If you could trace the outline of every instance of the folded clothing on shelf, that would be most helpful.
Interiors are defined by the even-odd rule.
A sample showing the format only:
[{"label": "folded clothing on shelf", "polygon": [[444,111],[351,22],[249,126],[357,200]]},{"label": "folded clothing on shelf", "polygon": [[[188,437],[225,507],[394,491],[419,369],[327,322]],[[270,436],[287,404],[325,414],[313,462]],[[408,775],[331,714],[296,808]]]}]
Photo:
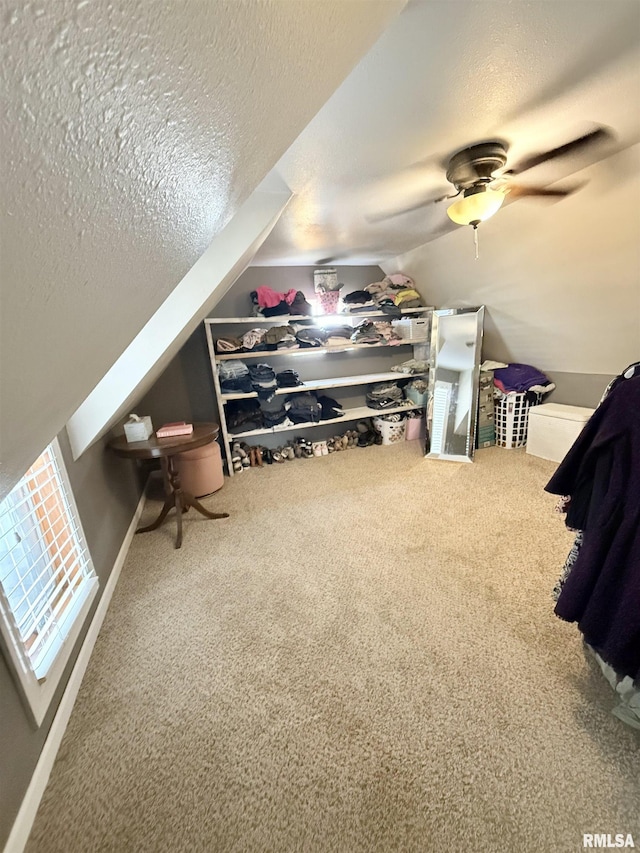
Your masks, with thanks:
[{"label": "folded clothing on shelf", "polygon": [[242,337],[242,346],[245,351],[262,351],[267,349],[267,345],[265,339],[266,330],[261,328],[255,328],[246,332]]},{"label": "folded clothing on shelf", "polygon": [[320,420],[329,420],[341,417],[344,415],[344,410],[336,400],[326,395],[319,394],[315,394],[317,401],[321,406]]},{"label": "folded clothing on shelf", "polygon": [[249,373],[252,385],[252,389],[257,393],[259,398],[263,400],[270,400],[274,395],[277,388],[276,376],[274,370],[265,362],[249,366]]},{"label": "folded clothing on shelf", "polygon": [[343,301],[346,306],[350,306],[363,305],[367,303],[372,303],[371,294],[365,290],[357,290],[343,296]]},{"label": "folded clothing on shelf", "polygon": [[227,361],[220,362],[218,366],[218,373],[221,389],[223,393],[249,393],[253,391],[249,370],[245,363],[236,359]]},{"label": "folded clothing on shelf", "polygon": [[429,365],[427,361],[412,359],[410,359],[400,364],[392,366],[389,370],[396,372],[407,374],[426,373],[429,369]]},{"label": "folded clothing on shelf", "polygon": [[283,396],[275,396],[270,400],[260,400],[260,406],[264,427],[269,428],[282,424],[287,418],[287,412],[288,406]]},{"label": "folded clothing on shelf", "polygon": [[229,353],[243,350],[243,341],[239,338],[231,336],[227,336],[216,339],[216,351],[220,353]]},{"label": "folded clothing on shelf", "polygon": [[278,292],[267,286],[261,286],[250,294],[252,301],[255,316],[270,317],[288,315],[312,315],[312,307],[302,291],[291,289],[283,293]]},{"label": "folded clothing on shelf", "polygon": [[266,330],[264,336],[264,342],[271,348],[276,348],[279,343],[284,340],[288,340],[295,341],[295,333],[293,328],[289,325],[277,325]]},{"label": "folded clothing on shelf", "polygon": [[296,338],[301,347],[314,347],[323,346],[328,336],[326,331],[316,326],[311,326],[307,327],[301,327],[296,332]]},{"label": "folded clothing on shelf", "polygon": [[368,407],[381,410],[396,407],[403,404],[404,396],[401,387],[395,382],[386,382],[382,383],[376,383],[369,387],[366,397]]},{"label": "folded clothing on shelf", "polygon": [[263,424],[263,417],[258,400],[254,398],[243,400],[234,400],[229,402],[226,407],[226,415],[227,425],[230,432],[240,432],[262,428]]},{"label": "folded clothing on shelf", "polygon": [[394,297],[394,302],[397,307],[408,308],[420,307],[422,303],[420,295],[414,288],[406,288],[397,291]]},{"label": "folded clothing on shelf", "polygon": [[388,345],[400,345],[403,341],[402,337],[393,327],[390,321],[376,321],[373,323],[375,330]]},{"label": "folded clothing on shelf", "polygon": [[313,309],[311,305],[307,300],[303,292],[297,291],[293,300],[289,306],[290,315],[303,315],[308,316],[313,313]]},{"label": "folded clothing on shelf", "polygon": [[325,346],[344,346],[349,342],[354,331],[353,327],[348,325],[344,325],[340,326],[334,327],[333,326],[327,329],[328,336],[325,342]]},{"label": "folded clothing on shelf", "polygon": [[375,344],[380,343],[383,339],[382,335],[377,331],[375,325],[370,321],[364,321],[358,326],[357,326],[351,337],[351,342],[358,344]]},{"label": "folded clothing on shelf", "polygon": [[297,387],[303,384],[299,379],[299,375],[295,370],[287,369],[276,374],[276,380],[279,388]]},{"label": "folded clothing on shelf", "polygon": [[322,410],[321,405],[315,396],[309,393],[299,393],[291,395],[287,398],[288,408],[288,416],[293,423],[300,423],[311,422],[315,423],[319,422]]}]

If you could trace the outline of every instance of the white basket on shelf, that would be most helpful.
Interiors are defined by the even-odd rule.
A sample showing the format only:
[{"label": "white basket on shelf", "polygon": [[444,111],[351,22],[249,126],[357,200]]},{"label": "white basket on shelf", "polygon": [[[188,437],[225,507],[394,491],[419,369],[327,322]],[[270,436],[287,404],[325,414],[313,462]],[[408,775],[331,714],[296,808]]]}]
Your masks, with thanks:
[{"label": "white basket on shelf", "polygon": [[405,340],[409,342],[424,343],[429,339],[430,329],[430,317],[413,317],[411,318],[404,318],[392,321],[393,329]]}]

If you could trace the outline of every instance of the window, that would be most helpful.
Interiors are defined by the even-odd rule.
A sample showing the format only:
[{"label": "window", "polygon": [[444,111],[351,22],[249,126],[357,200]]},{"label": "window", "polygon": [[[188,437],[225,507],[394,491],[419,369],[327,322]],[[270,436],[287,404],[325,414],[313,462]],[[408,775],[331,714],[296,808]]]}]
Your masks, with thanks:
[{"label": "window", "polygon": [[98,580],[93,568],[58,444],[55,440],[40,456],[0,505],[0,631],[20,687],[37,724],[43,719],[98,587]]}]

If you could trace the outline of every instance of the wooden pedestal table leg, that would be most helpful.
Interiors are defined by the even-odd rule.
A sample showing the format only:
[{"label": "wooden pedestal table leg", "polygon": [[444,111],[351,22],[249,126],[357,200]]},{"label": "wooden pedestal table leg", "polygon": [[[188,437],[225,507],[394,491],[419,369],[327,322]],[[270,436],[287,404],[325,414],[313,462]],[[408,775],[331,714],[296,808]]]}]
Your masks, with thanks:
[{"label": "wooden pedestal table leg", "polygon": [[220,519],[229,517],[229,514],[225,512],[221,513],[214,513],[205,508],[193,495],[186,491],[182,491],[182,499],[187,509],[192,506],[204,516],[210,519]]},{"label": "wooden pedestal table leg", "polygon": [[179,474],[173,462],[173,457],[162,457],[162,467],[165,483],[168,487],[168,493],[161,511],[157,519],[151,524],[143,528],[139,528],[136,533],[148,532],[157,529],[165,519],[171,509],[175,506],[176,512],[177,533],[175,548],[179,549],[182,544],[183,533],[182,522],[182,515],[192,506],[205,517],[212,519],[217,519],[229,517],[229,513],[213,513],[208,510],[191,494],[182,490]]},{"label": "wooden pedestal table leg", "polygon": [[165,488],[166,497],[162,508],[159,515],[155,521],[149,525],[137,529],[136,533],[150,532],[156,529],[163,523],[169,512],[175,505],[175,494],[172,487],[166,458],[162,458],[161,463]]},{"label": "wooden pedestal table leg", "polygon": [[177,535],[175,549],[180,548],[182,543],[182,515],[191,506],[207,518],[214,519],[229,517],[229,513],[213,513],[208,510],[191,494],[183,490],[181,484],[179,474],[173,463],[173,457],[168,458],[168,472],[173,491],[176,509],[177,521]]}]

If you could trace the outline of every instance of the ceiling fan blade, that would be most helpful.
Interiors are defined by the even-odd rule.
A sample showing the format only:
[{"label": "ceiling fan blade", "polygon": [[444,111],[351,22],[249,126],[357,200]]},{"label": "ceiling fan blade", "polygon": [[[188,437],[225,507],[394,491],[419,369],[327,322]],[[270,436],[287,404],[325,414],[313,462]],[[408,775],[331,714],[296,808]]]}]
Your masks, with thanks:
[{"label": "ceiling fan blade", "polygon": [[599,127],[594,130],[556,148],[550,150],[530,157],[521,162],[513,168],[509,169],[508,173],[516,175],[528,170],[553,159],[577,152],[582,149],[586,148],[598,143],[613,139],[613,133],[608,129],[604,127]]},{"label": "ceiling fan blade", "polygon": [[366,216],[367,221],[371,223],[375,223],[408,213],[416,211],[428,206],[439,203],[447,199],[456,197],[460,193],[456,193],[449,195],[446,194],[435,198],[426,199],[409,206],[391,211],[387,211],[380,213]]},{"label": "ceiling fan blade", "polygon": [[585,183],[581,183],[568,187],[547,187],[518,185],[510,184],[505,191],[511,199],[527,197],[538,197],[563,198],[573,193],[582,187]]}]

